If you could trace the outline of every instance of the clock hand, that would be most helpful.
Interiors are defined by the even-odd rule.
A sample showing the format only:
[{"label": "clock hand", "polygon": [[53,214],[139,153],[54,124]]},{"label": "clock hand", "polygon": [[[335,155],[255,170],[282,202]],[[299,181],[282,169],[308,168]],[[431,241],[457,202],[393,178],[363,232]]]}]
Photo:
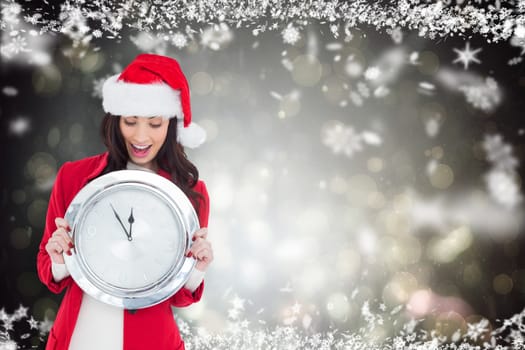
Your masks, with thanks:
[{"label": "clock hand", "polygon": [[133,240],[132,239],[130,235],[127,231],[119,216],[111,203],[110,204],[110,205],[117,219],[124,231],[129,241]]},{"label": "clock hand", "polygon": [[132,236],[132,225],[134,222],[133,212],[133,208],[131,208],[131,212],[129,217],[128,220],[129,225],[130,223],[129,232],[129,238],[133,237]]}]

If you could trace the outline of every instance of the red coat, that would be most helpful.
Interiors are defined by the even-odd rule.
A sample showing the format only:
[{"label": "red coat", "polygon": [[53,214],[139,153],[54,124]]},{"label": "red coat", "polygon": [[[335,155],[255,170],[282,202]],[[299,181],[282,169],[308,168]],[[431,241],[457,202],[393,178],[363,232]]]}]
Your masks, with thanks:
[{"label": "red coat", "polygon": [[[74,197],[86,184],[90,180],[98,176],[107,165],[108,153],[104,153],[77,161],[65,163],[58,172],[49,202],[44,233],[39,249],[37,260],[37,269],[40,280],[54,293],[59,293],[67,289],[59,309],[53,326],[50,332],[46,349],[68,349],[80,309],[83,292],[69,275],[58,283],[53,280],[51,268],[51,259],[45,248],[47,242],[56,228],[54,221],[56,217],[64,217],[67,208]],[[147,308],[138,310],[133,314],[124,310],[123,350],[146,349],[184,349],[184,344],[181,338],[172,313],[171,306],[184,307],[200,300],[203,290],[204,282],[192,293],[186,288],[181,289],[169,299],[157,305]],[[198,215],[201,227],[207,227],[209,211],[209,197],[204,182],[199,181],[193,189],[202,194],[205,200],[200,203],[200,208]],[[169,174],[161,170],[157,173],[169,179]]]}]

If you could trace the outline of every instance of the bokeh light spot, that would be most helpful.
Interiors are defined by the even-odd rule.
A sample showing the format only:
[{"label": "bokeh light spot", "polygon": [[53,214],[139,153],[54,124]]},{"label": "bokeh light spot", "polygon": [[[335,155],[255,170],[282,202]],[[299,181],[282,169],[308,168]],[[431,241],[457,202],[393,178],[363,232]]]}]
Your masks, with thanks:
[{"label": "bokeh light spot", "polygon": [[32,232],[27,229],[21,228],[16,228],[11,232],[10,237],[11,244],[14,248],[18,249],[22,249],[26,248],[30,245],[31,239],[31,233]]},{"label": "bokeh light spot", "polygon": [[22,295],[27,296],[35,296],[39,294],[42,288],[42,284],[38,278],[35,272],[23,272],[18,276],[17,281],[17,286],[18,290]]},{"label": "bokeh light spot", "polygon": [[320,62],[315,56],[311,55],[301,55],[296,58],[293,62],[292,79],[298,84],[302,86],[307,86],[307,87],[316,85],[319,81],[321,77],[322,72],[322,68]]},{"label": "bokeh light spot", "polygon": [[453,182],[454,178],[454,174],[452,170],[448,165],[440,163],[435,168],[430,175],[430,181],[433,187],[440,189],[445,189],[449,187]]},{"label": "bokeh light spot", "polygon": [[206,95],[210,93],[213,89],[213,78],[208,73],[204,72],[197,72],[192,76],[191,81],[191,91],[197,94],[202,95]]},{"label": "bokeh light spot", "polygon": [[495,291],[499,294],[505,295],[509,293],[510,293],[513,288],[513,282],[511,278],[506,274],[498,274],[493,280],[493,287]]}]

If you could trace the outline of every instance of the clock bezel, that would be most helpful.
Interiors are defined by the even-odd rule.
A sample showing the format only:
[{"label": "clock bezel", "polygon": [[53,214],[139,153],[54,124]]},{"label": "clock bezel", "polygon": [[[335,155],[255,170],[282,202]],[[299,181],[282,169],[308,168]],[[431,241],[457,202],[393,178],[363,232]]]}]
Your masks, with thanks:
[{"label": "clock bezel", "polygon": [[93,180],[79,191],[67,209],[65,217],[71,228],[70,234],[75,245],[80,241],[81,232],[78,227],[86,217],[87,212],[92,208],[98,199],[103,198],[107,191],[118,191],[120,187],[138,189],[151,192],[165,202],[178,220],[185,234],[182,239],[185,249],[179,250],[178,256],[168,272],[158,279],[140,288],[121,288],[106,282],[100,277],[93,273],[85,261],[74,248],[71,256],[64,255],[66,265],[72,277],[85,293],[102,302],[127,309],[139,309],[155,305],[167,299],[183,287],[195,265],[195,258],[184,257],[184,252],[191,247],[193,233],[200,228],[199,221],[192,204],[183,192],[174,183],[159,175],[145,171],[137,170],[120,170],[111,172]]}]

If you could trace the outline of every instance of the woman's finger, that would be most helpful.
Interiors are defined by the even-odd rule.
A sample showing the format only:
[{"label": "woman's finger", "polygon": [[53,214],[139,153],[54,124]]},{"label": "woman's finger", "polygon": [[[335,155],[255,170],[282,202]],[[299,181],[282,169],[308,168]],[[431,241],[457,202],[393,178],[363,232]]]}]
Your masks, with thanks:
[{"label": "woman's finger", "polygon": [[213,251],[211,248],[211,246],[204,246],[194,252],[193,254],[198,260],[202,260],[205,258],[209,258],[209,259],[213,258]]},{"label": "woman's finger", "polygon": [[64,239],[65,239],[66,242],[72,246],[73,244],[71,237],[69,235],[64,228],[58,228],[53,235],[53,237],[60,237]]},{"label": "woman's finger", "polygon": [[201,228],[194,233],[193,237],[193,241],[195,241],[199,238],[206,239],[208,234],[208,229],[206,228]]},{"label": "woman's finger", "polygon": [[68,222],[63,218],[58,217],[56,218],[55,219],[55,223],[57,227],[58,228],[62,228],[66,230],[66,231],[70,231],[70,228]]},{"label": "woman's finger", "polygon": [[52,249],[53,249],[58,253],[65,253],[69,255],[70,255],[70,249],[72,248],[70,244],[64,237],[56,235],[50,239],[50,243],[52,244]]}]

